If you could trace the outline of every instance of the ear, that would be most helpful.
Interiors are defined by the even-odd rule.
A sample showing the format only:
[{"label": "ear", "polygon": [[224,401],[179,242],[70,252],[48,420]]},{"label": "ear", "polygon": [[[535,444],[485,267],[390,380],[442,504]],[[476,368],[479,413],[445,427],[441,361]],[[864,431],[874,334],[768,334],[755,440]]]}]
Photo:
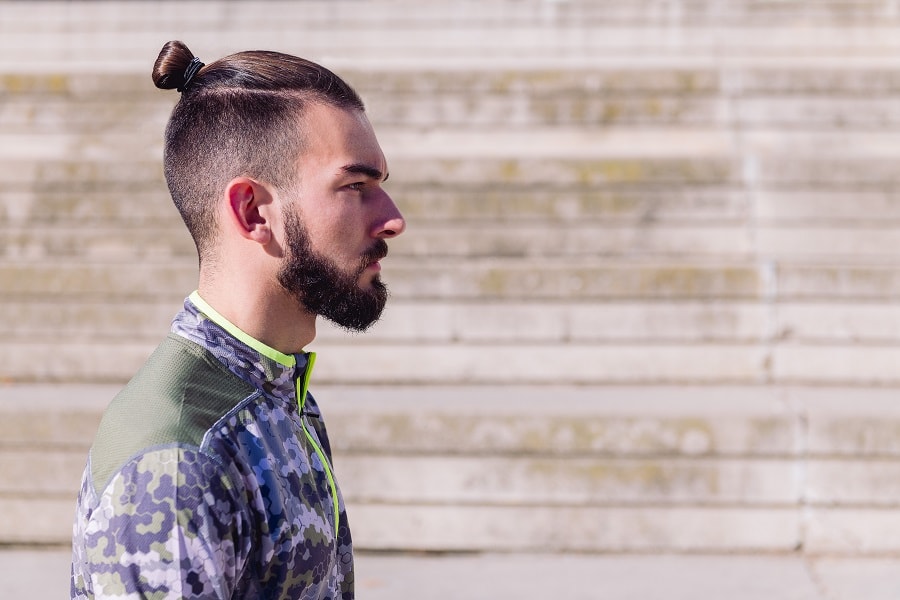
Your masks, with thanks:
[{"label": "ear", "polygon": [[246,177],[237,177],[228,183],[225,192],[227,203],[228,220],[238,234],[247,239],[265,245],[272,240],[271,222],[266,217],[273,204],[273,195],[265,185]]}]

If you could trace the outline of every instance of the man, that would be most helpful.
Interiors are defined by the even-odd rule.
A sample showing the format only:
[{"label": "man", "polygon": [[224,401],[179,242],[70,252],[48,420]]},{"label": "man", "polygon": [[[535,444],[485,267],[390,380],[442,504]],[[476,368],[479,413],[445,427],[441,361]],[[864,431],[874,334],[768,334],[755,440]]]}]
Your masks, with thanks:
[{"label": "man", "polygon": [[378,319],[388,294],[378,275],[389,239],[404,231],[404,219],[382,185],[388,174],[385,160],[357,93],[328,69],[296,57],[270,52],[241,52],[204,66],[180,41],[164,45],[152,74],[157,87],[182,92],[166,130],[164,163],[169,190],[196,244],[200,262],[199,285],[174,320],[170,334],[106,410],[84,472],[73,533],[72,598],[350,598],[354,595],[352,546],[346,513],[331,465],[330,447],[321,414],[307,388],[315,356],[302,350],[314,338],[317,314],[349,329],[362,331]]}]

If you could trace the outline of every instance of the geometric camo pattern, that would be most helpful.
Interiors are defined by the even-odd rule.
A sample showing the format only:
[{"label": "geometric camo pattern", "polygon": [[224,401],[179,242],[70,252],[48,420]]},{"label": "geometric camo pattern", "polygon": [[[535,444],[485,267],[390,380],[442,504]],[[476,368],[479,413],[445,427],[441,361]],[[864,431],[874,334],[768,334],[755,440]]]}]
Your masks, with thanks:
[{"label": "geometric camo pattern", "polygon": [[83,477],[73,530],[72,598],[179,598],[353,599],[354,590],[352,545],[343,500],[338,491],[340,531],[335,532],[334,504],[326,470],[303,431],[303,423],[331,461],[330,447],[321,415],[312,396],[308,396],[301,416],[297,403],[294,380],[306,366],[305,356],[299,354],[296,372],[247,347],[207,319],[188,301],[172,327],[174,332],[206,347],[216,343],[213,354],[233,373],[258,389],[245,398],[235,398],[233,407],[210,426],[199,445],[176,441],[143,449],[123,463],[101,490],[93,488],[90,456]]}]

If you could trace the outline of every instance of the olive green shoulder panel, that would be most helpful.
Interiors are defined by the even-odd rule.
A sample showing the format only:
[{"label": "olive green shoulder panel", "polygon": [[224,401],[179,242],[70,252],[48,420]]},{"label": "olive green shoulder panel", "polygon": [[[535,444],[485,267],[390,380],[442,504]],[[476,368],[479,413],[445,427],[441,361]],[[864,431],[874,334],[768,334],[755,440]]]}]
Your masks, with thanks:
[{"label": "olive green shoulder panel", "polygon": [[112,401],[105,412],[91,452],[92,479],[96,490],[100,491],[109,479],[125,462],[144,449],[175,444],[199,445],[208,429],[234,406],[254,392],[255,388],[230,372],[206,349],[175,334],[169,334],[127,385]]}]

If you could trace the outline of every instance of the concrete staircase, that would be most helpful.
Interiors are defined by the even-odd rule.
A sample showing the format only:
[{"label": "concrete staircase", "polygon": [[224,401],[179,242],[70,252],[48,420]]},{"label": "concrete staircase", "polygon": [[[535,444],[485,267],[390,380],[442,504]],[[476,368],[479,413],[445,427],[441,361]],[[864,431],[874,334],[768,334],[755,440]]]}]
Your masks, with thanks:
[{"label": "concrete staircase", "polygon": [[[176,95],[153,89],[149,70],[163,41],[180,38],[205,60],[250,47],[277,49],[320,60],[345,76],[363,94],[391,167],[390,190],[408,218],[409,231],[394,242],[384,272],[394,296],[383,321],[371,334],[353,338],[324,326],[315,345],[320,399],[330,423],[357,538],[364,548],[429,550],[544,549],[579,551],[783,551],[885,553],[900,551],[900,520],[895,514],[900,424],[894,398],[900,379],[900,174],[900,59],[900,2],[892,0],[640,0],[618,3],[582,0],[412,3],[402,0],[279,2],[0,2],[0,381],[7,434],[0,443],[0,515],[0,542],[64,542],[77,478],[102,406],[155,346],[196,277],[194,249],[167,197],[160,166],[162,129]],[[51,515],[35,526],[29,515]]]}]

